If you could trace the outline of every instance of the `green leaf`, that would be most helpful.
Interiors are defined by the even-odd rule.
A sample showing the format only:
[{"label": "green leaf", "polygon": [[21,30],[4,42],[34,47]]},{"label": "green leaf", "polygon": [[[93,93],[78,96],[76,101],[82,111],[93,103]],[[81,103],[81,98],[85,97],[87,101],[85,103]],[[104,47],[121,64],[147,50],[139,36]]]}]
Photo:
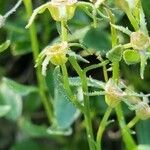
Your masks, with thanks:
[{"label": "green leaf", "polygon": [[10,44],[10,40],[7,40],[7,41],[0,45],[0,53],[4,51],[8,48]]},{"label": "green leaf", "polygon": [[47,132],[49,133],[47,134],[54,135],[58,135],[61,136],[59,135],[68,136],[72,134],[72,129],[70,128],[65,129],[61,129],[56,127],[51,127],[49,128],[48,128]]},{"label": "green leaf", "polygon": [[30,86],[26,86],[16,83],[16,82],[6,78],[4,78],[1,80],[0,87],[0,103],[2,103],[2,104],[10,106],[11,109],[10,110],[7,114],[6,117],[9,119],[16,120],[21,116],[22,112],[22,96],[26,96],[31,93],[39,91],[37,89],[37,88]]},{"label": "green leaf", "polygon": [[30,113],[35,112],[39,107],[40,109],[41,103],[41,98],[40,100],[41,96],[40,98],[39,93],[33,93],[31,94],[30,94],[24,97],[23,100],[24,104],[23,102],[24,108],[24,112],[26,113]]},{"label": "green leaf", "polygon": [[10,49],[13,55],[24,55],[30,53],[32,51],[31,46],[30,37],[29,39],[29,34],[25,28],[23,27],[25,27],[26,19],[23,11],[17,11],[16,17],[12,20],[7,21],[5,25],[6,30],[7,30],[9,40],[10,38],[11,44]]},{"label": "green leaf", "polygon": [[117,25],[111,23],[111,26],[120,31],[130,36],[132,32],[128,29],[128,27],[125,28],[125,27]]},{"label": "green leaf", "polygon": [[2,80],[3,83],[11,90],[15,93],[21,95],[21,96],[25,96],[31,93],[38,92],[38,89],[36,87],[32,86],[28,86],[20,84],[14,81],[4,77]]},{"label": "green leaf", "polygon": [[33,140],[29,139],[24,139],[22,140],[17,142],[12,146],[11,150],[28,150],[26,149],[31,150],[41,150],[41,148],[40,144],[39,144]]},{"label": "green leaf", "polygon": [[69,56],[72,56],[76,58],[76,59],[85,63],[89,63],[89,61],[84,58],[80,55],[75,53],[76,52],[70,51],[68,52]]},{"label": "green leaf", "polygon": [[0,105],[0,117],[3,117],[4,116],[10,111],[11,107],[7,105]]},{"label": "green leaf", "polygon": [[20,118],[18,124],[19,122],[19,126],[22,132],[28,136],[36,138],[43,137],[50,137],[50,136],[47,132],[47,127],[45,126],[39,125],[41,126],[32,123],[29,119],[24,118]]},{"label": "green leaf", "polygon": [[115,0],[116,5],[124,11],[126,12],[131,10],[130,9],[128,2],[125,0]]},{"label": "green leaf", "polygon": [[117,62],[121,61],[122,57],[122,51],[123,53],[122,45],[119,45],[115,47],[109,51],[106,55],[107,58],[112,62]]},{"label": "green leaf", "polygon": [[138,145],[138,150],[150,150],[150,145]]},{"label": "green leaf", "polygon": [[78,40],[84,37],[87,32],[88,31],[90,27],[88,26],[85,27],[81,29],[78,29],[71,34],[68,35],[68,41],[70,42]]},{"label": "green leaf", "polygon": [[139,144],[143,144],[150,145],[150,131],[149,133],[150,129],[150,120],[143,120],[145,121],[140,121],[136,126],[136,130],[138,142]]},{"label": "green leaf", "polygon": [[15,93],[4,83],[2,82],[0,85],[0,102],[1,104],[10,106],[11,109],[10,110],[6,115],[6,118],[13,120],[16,120],[21,116],[22,112],[22,100],[21,96]]},{"label": "green leaf", "polygon": [[99,28],[90,28],[83,38],[82,41],[83,44],[90,49],[98,51],[106,52],[107,51],[111,48],[110,36],[107,32],[103,31]]},{"label": "green leaf", "polygon": [[[104,89],[105,87],[105,83],[101,81],[95,80],[97,79],[87,78],[88,86],[91,87]],[[70,77],[69,80],[69,84],[72,86],[81,86],[82,85],[80,77]]]},{"label": "green leaf", "polygon": [[77,110],[71,102],[71,101],[68,96],[65,90],[61,80],[62,80],[62,78],[60,72],[60,68],[58,67],[56,67],[54,71],[55,87],[54,106],[54,111],[56,123],[55,121],[54,125],[55,125],[57,129],[63,129],[61,130],[65,129],[64,130],[68,128],[70,128],[70,127],[75,120],[76,120],[79,115],[79,110]]},{"label": "green leaf", "polygon": [[[46,7],[47,9],[50,4],[50,2],[49,2],[47,3],[46,3],[40,6],[34,10],[32,15],[29,20],[29,21],[25,28],[29,28],[32,24],[35,19],[35,17],[39,14],[43,13],[46,9]],[[25,4],[27,7],[28,4],[25,0]]]},{"label": "green leaf", "polygon": [[129,65],[139,63],[140,61],[140,55],[137,51],[128,49],[124,51],[123,54],[123,58],[127,65],[128,64]]}]

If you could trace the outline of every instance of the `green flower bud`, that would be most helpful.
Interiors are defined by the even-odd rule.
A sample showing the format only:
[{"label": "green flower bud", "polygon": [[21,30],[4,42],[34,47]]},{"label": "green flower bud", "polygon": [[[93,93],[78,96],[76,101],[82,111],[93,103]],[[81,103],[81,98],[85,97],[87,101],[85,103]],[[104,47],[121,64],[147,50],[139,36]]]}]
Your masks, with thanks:
[{"label": "green flower bud", "polygon": [[47,67],[49,63],[50,62],[55,65],[61,65],[67,62],[68,58],[66,57],[67,51],[68,53],[69,46],[67,42],[63,42],[61,43],[57,43],[51,46],[48,46],[41,52],[36,61],[36,63],[35,67],[36,67],[40,64],[42,63],[42,73],[45,77],[46,73]]},{"label": "green flower bud", "polygon": [[50,59],[50,62],[55,65],[59,65],[63,64],[67,62],[67,58],[66,55],[68,48],[68,44],[67,42],[63,42],[59,44],[57,43],[50,47],[49,48],[48,50],[47,48],[46,57],[47,55]]},{"label": "green flower bud", "polygon": [[137,107],[136,111],[136,115],[142,120],[145,120],[149,118],[150,116],[150,108],[148,104],[144,102],[140,102]]},{"label": "green flower bud", "polygon": [[72,18],[74,15],[76,7],[76,4],[77,0],[52,0],[51,3],[48,8],[52,16],[55,21],[64,21],[62,20],[66,21]]},{"label": "green flower bud", "polygon": [[133,48],[133,49],[140,50],[146,50],[150,45],[150,39],[147,35],[140,31],[136,31],[138,32],[132,32],[130,38],[130,42]]},{"label": "green flower bud", "polygon": [[106,84],[105,91],[106,92],[105,96],[105,100],[108,105],[109,106],[113,108],[115,107],[121,102],[122,98],[124,95],[122,91],[111,78]]}]

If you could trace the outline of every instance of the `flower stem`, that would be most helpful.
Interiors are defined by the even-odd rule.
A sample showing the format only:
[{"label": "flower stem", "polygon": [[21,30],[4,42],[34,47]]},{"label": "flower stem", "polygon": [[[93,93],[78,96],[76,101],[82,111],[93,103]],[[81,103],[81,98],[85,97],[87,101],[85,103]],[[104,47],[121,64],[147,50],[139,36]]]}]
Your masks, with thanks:
[{"label": "flower stem", "polygon": [[67,69],[65,64],[63,64],[61,65],[62,71],[64,84],[65,90],[66,90],[69,97],[72,102],[76,107],[80,109],[81,112],[84,112],[84,109],[80,102],[76,99],[77,98],[73,96],[75,95],[72,94],[71,88],[70,90],[69,79]]},{"label": "flower stem", "polygon": [[[41,68],[39,65],[36,69],[36,74],[38,83],[39,91],[40,96],[44,107],[47,114],[48,119],[49,123],[51,123],[53,118],[52,105],[48,100],[46,96],[45,90],[46,88],[45,89],[45,84],[44,84],[45,82],[43,77],[41,73]],[[37,38],[37,34],[36,29],[34,24],[33,23],[29,30],[31,42],[32,50],[33,54],[34,62],[36,62],[36,60],[39,54],[39,47]],[[27,15],[29,18],[32,14],[32,4],[31,0],[25,0],[23,1],[26,9]]]},{"label": "flower stem", "polygon": [[127,126],[129,129],[133,127],[139,120],[139,117],[135,116],[127,125]]},{"label": "flower stem", "polygon": [[121,104],[118,104],[118,105],[115,110],[116,110],[116,112],[119,123],[121,130],[121,134],[122,132],[123,139],[125,143],[125,145],[127,149],[127,150],[131,150],[132,149],[137,150],[136,144],[135,143],[130,133],[129,129],[126,124],[125,121],[121,106]]},{"label": "flower stem", "polygon": [[67,33],[66,24],[67,22],[63,20],[61,22],[61,40],[63,41],[67,41]]},{"label": "flower stem", "polygon": [[[86,125],[87,134],[90,150],[95,150],[94,139],[92,128],[92,126],[90,112],[89,97],[85,95],[84,96],[84,112],[83,112],[84,114]],[[88,93],[88,91],[87,80],[86,75],[80,67],[77,62],[75,58],[74,57],[70,57],[70,59],[69,59],[72,65],[79,75],[81,79],[82,83],[82,88],[84,93]],[[67,34],[66,23],[65,21],[61,21],[61,37],[62,41],[67,41]],[[64,83],[66,87],[66,89],[67,89],[69,85],[67,70],[65,67],[66,66],[62,66],[63,75],[65,76],[64,78],[64,82],[68,82],[68,83]],[[71,96],[70,90],[68,91],[70,94]]]},{"label": "flower stem", "polygon": [[[91,150],[95,150],[94,139],[92,128],[92,124],[91,119],[90,110],[89,97],[86,95],[84,95],[84,116],[86,125],[86,129],[87,133],[88,141],[90,149]],[[69,59],[71,64],[78,74],[80,76],[82,84],[82,88],[84,93],[88,93],[87,79],[86,74],[80,67],[75,58],[74,57],[70,57]]]},{"label": "flower stem", "polygon": [[[127,149],[128,150],[134,149],[136,150],[136,145],[132,137],[129,132],[129,128],[127,126],[125,122],[125,120],[121,106],[121,104],[118,104],[115,109],[117,116],[120,127],[122,133],[123,139],[125,143],[125,145]],[[119,62],[113,62],[112,65],[113,72],[112,75],[113,73],[112,77],[115,82],[116,80],[116,83],[118,83],[119,77]],[[113,27],[111,27],[112,44],[112,47],[116,46],[118,43],[117,33],[115,28]],[[111,23],[115,24],[115,21],[113,16],[111,14],[110,21]]]},{"label": "flower stem", "polygon": [[99,128],[97,134],[96,142],[97,144],[97,150],[101,150],[102,149],[101,145],[102,141],[102,136],[107,125],[107,121],[111,113],[112,109],[111,107],[108,107],[100,123]]}]

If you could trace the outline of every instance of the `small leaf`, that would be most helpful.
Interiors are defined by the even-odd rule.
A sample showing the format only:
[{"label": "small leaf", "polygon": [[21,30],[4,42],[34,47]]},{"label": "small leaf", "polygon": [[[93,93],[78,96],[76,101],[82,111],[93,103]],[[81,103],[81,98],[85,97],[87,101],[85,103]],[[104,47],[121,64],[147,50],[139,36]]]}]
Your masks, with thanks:
[{"label": "small leaf", "polygon": [[[104,89],[105,85],[105,83],[101,81],[95,80],[97,79],[87,78],[88,86],[91,87],[97,88]],[[72,86],[81,86],[82,85],[80,77],[70,77],[69,80],[69,84]]]},{"label": "small leaf", "polygon": [[50,136],[47,132],[47,127],[45,126],[39,125],[41,126],[32,123],[29,119],[28,119],[23,118],[19,119],[19,123],[18,121],[20,129],[26,134],[31,137],[37,138],[40,137],[50,137]]},{"label": "small leaf", "polygon": [[149,141],[150,134],[149,129],[150,131],[150,120],[149,119],[147,120],[141,121],[137,124],[136,128],[137,134],[138,143],[141,144],[150,145],[150,139]]},{"label": "small leaf", "polygon": [[34,10],[32,16],[30,18],[28,23],[25,28],[29,28],[32,24],[35,18],[38,14],[43,13],[48,6],[49,4],[50,6],[50,2],[49,2],[45,4],[43,4],[43,5],[39,7]]},{"label": "small leaf", "polygon": [[7,105],[0,105],[0,117],[3,117],[4,116],[10,111],[11,107]]},{"label": "small leaf", "polygon": [[13,91],[3,82],[0,85],[0,103],[4,104],[2,105],[6,105],[10,106],[11,109],[10,110],[6,115],[6,118],[14,120],[16,120],[21,116],[22,112],[22,100],[21,96],[17,94]]},{"label": "small leaf", "polygon": [[0,45],[0,53],[4,51],[8,48],[10,44],[10,40],[7,40],[7,41]]},{"label": "small leaf", "polygon": [[21,139],[15,142],[15,145],[14,143],[10,149],[13,150],[28,150],[26,149],[31,150],[40,150],[44,148],[39,144],[39,143],[32,139],[24,138],[22,139]]},{"label": "small leaf", "polygon": [[56,129],[62,130],[66,130],[66,129],[70,128],[70,127],[75,120],[76,120],[80,113],[79,110],[77,110],[71,102],[71,101],[68,96],[63,86],[62,79],[60,72],[60,71],[59,67],[56,67],[54,71],[55,88],[54,105],[54,112],[56,119],[55,117],[56,122],[54,124]]},{"label": "small leaf", "polygon": [[61,136],[59,135],[68,136],[72,134],[72,130],[73,129],[69,128],[65,130],[59,129],[53,127],[49,127],[51,128],[48,128],[47,133],[51,135],[57,135]]},{"label": "small leaf", "polygon": [[126,28],[122,26],[111,24],[111,26],[120,31],[130,36],[132,32],[126,27]]},{"label": "small leaf", "polygon": [[31,93],[39,91],[37,89],[37,88],[30,86],[26,86],[16,83],[16,82],[6,78],[4,78],[1,80],[0,89],[0,98],[1,96],[0,103],[4,104],[2,105],[6,105],[10,106],[11,109],[10,110],[7,114],[6,117],[9,119],[16,120],[21,116],[22,112],[22,96],[26,96]]},{"label": "small leaf", "polygon": [[2,81],[9,89],[18,94],[22,96],[25,96],[29,94],[34,92],[38,92],[38,89],[36,87],[32,86],[28,86],[20,84],[14,81],[7,78],[3,78]]},{"label": "small leaf", "polygon": [[89,63],[89,61],[84,58],[80,55],[75,53],[76,52],[70,51],[68,52],[69,56],[72,56],[76,58],[76,59],[85,63]]},{"label": "small leaf", "polygon": [[150,145],[138,145],[138,150],[150,150]]},{"label": "small leaf", "polygon": [[127,65],[128,64],[129,65],[139,63],[140,61],[140,55],[137,51],[128,49],[124,51],[123,54],[123,58]]},{"label": "small leaf", "polygon": [[117,62],[121,61],[122,57],[122,51],[123,53],[122,45],[119,45],[115,47],[109,51],[106,55],[107,58],[112,62]]},{"label": "small leaf", "polygon": [[108,33],[98,28],[90,28],[85,35],[82,40],[81,43],[90,49],[98,51],[102,51],[103,52],[108,51],[111,47],[110,36]]}]

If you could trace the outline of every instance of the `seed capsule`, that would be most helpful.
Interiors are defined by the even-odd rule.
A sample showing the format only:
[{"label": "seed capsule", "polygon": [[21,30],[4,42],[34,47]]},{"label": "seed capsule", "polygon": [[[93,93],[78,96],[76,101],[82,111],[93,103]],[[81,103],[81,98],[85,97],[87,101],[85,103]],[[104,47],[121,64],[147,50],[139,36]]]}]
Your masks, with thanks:
[{"label": "seed capsule", "polygon": [[133,48],[133,49],[140,50],[146,50],[150,45],[150,40],[148,36],[142,32],[140,31],[136,31],[138,32],[132,32],[130,39],[131,44]]},{"label": "seed capsule", "polygon": [[52,16],[55,21],[64,21],[62,20],[66,21],[72,18],[74,15],[76,7],[76,4],[77,0],[52,0],[51,3],[48,8]]}]

